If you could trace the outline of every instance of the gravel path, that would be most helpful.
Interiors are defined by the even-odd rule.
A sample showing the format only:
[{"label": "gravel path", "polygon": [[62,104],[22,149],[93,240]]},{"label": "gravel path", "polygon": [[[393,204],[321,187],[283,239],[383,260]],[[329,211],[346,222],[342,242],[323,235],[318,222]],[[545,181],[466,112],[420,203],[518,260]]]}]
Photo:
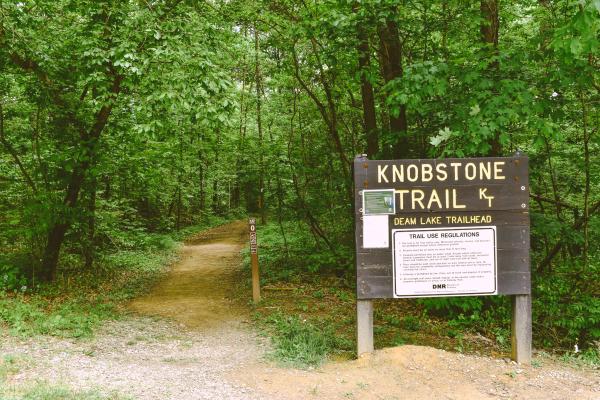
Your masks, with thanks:
[{"label": "gravel path", "polygon": [[4,343],[0,352],[9,352],[29,361],[19,374],[11,378],[14,384],[30,382],[42,377],[47,382],[83,390],[96,390],[106,393],[114,392],[140,399],[257,399],[262,398],[242,384],[233,384],[224,375],[230,371],[257,362],[263,351],[257,339],[244,328],[232,329],[231,325],[225,330],[215,329],[200,335],[172,323],[144,317],[136,317],[106,324],[90,341],[69,341],[43,337],[32,340]]}]

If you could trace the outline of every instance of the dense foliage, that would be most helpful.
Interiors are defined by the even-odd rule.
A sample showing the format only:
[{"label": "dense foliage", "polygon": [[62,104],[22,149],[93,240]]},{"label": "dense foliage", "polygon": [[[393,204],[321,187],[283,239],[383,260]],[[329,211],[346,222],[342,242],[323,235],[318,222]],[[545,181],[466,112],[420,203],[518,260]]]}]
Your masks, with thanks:
[{"label": "dense foliage", "polygon": [[[352,275],[353,232],[350,165],[356,153],[383,158],[509,155],[518,149],[530,156],[532,245],[535,327],[549,344],[588,345],[600,338],[600,253],[599,72],[600,1],[592,0],[481,2],[369,0],[186,1],[178,0],[139,1],[5,0],[0,3],[0,261],[1,285],[10,289],[92,268],[99,253],[135,246],[132,236],[177,229],[213,214],[225,215],[239,208],[276,222],[282,241],[270,260],[281,279],[300,272]],[[429,307],[455,313],[506,310],[489,298],[432,303]]]}]

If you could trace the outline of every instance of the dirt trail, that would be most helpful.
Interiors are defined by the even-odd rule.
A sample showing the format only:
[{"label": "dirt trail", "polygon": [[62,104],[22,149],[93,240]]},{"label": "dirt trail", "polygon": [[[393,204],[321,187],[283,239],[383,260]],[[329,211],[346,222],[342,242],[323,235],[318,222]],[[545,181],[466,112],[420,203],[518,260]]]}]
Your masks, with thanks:
[{"label": "dirt trail", "polygon": [[226,298],[239,277],[238,267],[239,263],[239,253],[244,242],[246,225],[242,222],[234,222],[208,231],[189,240],[182,249],[181,258],[165,278],[149,293],[131,303],[130,308],[139,313],[147,315],[157,315],[169,318],[179,322],[189,328],[198,329],[221,328],[226,324],[237,323],[244,311]]}]

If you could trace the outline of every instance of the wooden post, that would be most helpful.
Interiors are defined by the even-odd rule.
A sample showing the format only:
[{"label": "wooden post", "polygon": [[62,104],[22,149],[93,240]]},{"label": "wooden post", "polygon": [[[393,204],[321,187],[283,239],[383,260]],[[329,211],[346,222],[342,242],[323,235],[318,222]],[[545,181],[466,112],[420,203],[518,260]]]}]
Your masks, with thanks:
[{"label": "wooden post", "polygon": [[367,353],[370,353],[374,351],[373,327],[373,300],[357,300],[357,356]]},{"label": "wooden post", "polygon": [[512,297],[512,325],[511,333],[512,359],[518,363],[530,364],[532,356],[532,325],[531,302],[531,295],[516,295]]},{"label": "wooden post", "polygon": [[257,249],[256,218],[249,218],[249,227],[250,249],[251,260],[252,278],[252,287],[253,301],[256,303],[260,301],[260,292],[259,271],[259,267]]}]

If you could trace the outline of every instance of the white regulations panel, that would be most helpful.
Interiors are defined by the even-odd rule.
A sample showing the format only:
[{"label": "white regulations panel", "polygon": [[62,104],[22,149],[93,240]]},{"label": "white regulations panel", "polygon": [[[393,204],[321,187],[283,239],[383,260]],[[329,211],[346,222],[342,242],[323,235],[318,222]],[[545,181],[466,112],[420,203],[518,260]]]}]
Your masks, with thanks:
[{"label": "white regulations panel", "polygon": [[490,295],[497,293],[497,271],[496,226],[480,226],[472,228],[463,227],[458,228],[406,229],[392,230],[394,297],[400,298],[407,297]]}]

